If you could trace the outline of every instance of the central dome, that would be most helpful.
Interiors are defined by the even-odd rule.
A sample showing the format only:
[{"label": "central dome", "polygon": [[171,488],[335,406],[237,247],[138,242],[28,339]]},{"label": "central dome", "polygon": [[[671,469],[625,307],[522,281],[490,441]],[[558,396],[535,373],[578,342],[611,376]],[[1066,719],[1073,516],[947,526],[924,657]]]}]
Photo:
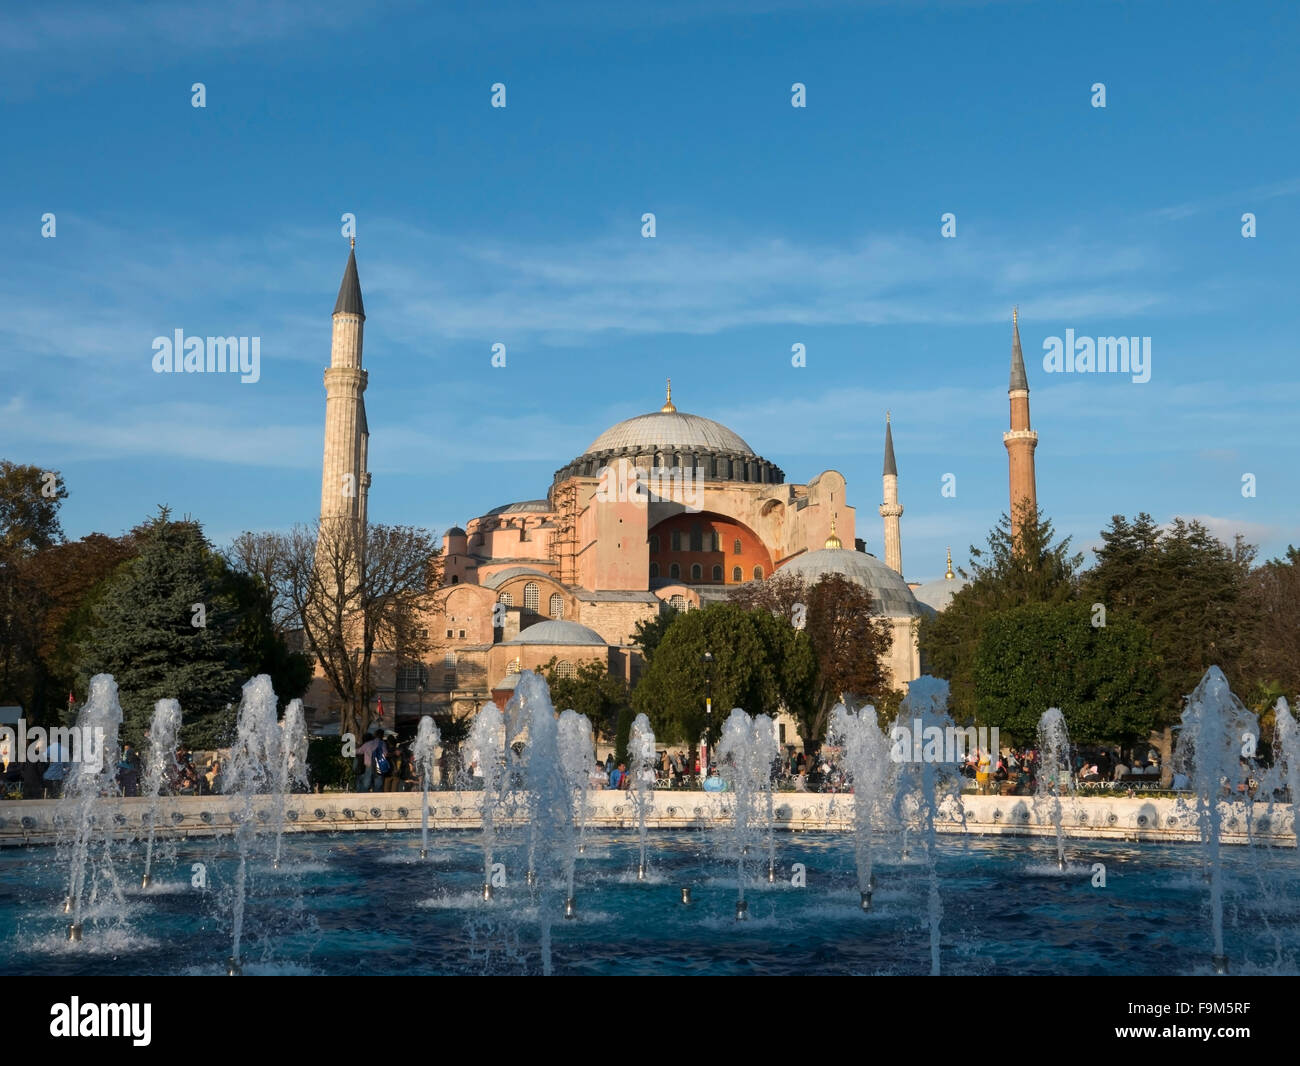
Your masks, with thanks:
[{"label": "central dome", "polygon": [[606,430],[589,445],[583,455],[611,452],[637,452],[642,450],[719,452],[755,458],[756,454],[740,436],[718,422],[701,416],[674,411],[658,411],[624,420]]}]

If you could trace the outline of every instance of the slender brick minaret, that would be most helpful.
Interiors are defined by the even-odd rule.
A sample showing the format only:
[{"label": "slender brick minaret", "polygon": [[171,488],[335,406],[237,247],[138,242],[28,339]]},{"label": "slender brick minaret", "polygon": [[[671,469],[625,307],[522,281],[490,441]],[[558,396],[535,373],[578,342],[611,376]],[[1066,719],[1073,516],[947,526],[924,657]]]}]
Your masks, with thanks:
[{"label": "slender brick minaret", "polygon": [[367,500],[371,477],[367,470],[368,434],[364,397],[368,376],[362,365],[363,332],[365,316],[355,258],[354,239],[333,314],[331,365],[323,374],[327,394],[322,478],[321,521],[343,518],[353,519],[363,528],[367,515]]},{"label": "slender brick minaret", "polygon": [[885,564],[902,576],[900,520],[904,509],[898,499],[898,476],[892,439],[890,415],[887,411],[883,472],[882,477],[884,501],[878,510],[884,521]]},{"label": "slender brick minaret", "polygon": [[1021,516],[1027,511],[1037,512],[1034,454],[1039,435],[1030,427],[1029,390],[1018,328],[1018,309],[1013,309],[1013,341],[1009,390],[1010,428],[1003,436],[1009,459],[1010,518],[1013,539],[1018,536]]}]

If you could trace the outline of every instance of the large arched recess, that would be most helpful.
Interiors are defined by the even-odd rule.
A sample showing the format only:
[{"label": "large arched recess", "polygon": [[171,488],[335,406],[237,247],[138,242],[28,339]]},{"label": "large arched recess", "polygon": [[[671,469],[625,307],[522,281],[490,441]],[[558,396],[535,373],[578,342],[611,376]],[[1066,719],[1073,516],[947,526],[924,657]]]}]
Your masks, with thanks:
[{"label": "large arched recess", "polygon": [[[674,581],[692,585],[734,585],[754,580],[756,575],[766,578],[773,570],[770,552],[759,537],[747,526],[731,517],[711,512],[682,512],[666,518],[648,531],[649,561],[657,565],[658,583]],[[693,564],[701,566],[701,578],[691,578]],[[680,549],[673,550],[673,533],[679,534]],[[678,565],[678,578],[671,577],[671,565]],[[712,536],[717,533],[718,550],[712,550]],[[721,580],[714,579],[715,567],[721,567]],[[735,553],[735,541],[740,541],[741,553]],[[734,576],[738,567],[740,580]]]}]

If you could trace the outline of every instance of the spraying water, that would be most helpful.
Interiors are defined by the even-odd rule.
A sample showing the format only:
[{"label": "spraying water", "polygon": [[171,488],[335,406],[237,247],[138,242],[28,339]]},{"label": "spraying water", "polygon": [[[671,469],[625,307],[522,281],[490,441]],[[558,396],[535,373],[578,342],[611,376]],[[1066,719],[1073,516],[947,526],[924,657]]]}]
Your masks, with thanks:
[{"label": "spraying water", "polygon": [[149,797],[149,827],[146,846],[146,859],[141,888],[148,888],[151,882],[151,869],[157,820],[159,815],[159,799],[175,768],[176,743],[182,717],[180,703],[173,699],[162,699],[156,702],[149,732],[150,745],[144,783],[144,794]]},{"label": "spraying water", "polygon": [[505,758],[505,725],[500,709],[490,702],[483,706],[475,718],[463,747],[466,756],[461,762],[478,768],[475,776],[483,781],[481,808],[482,840],[484,868],[483,900],[490,900],[493,894],[492,869],[495,844],[494,814],[501,797],[504,780]]},{"label": "spraying water", "polygon": [[946,761],[951,753],[942,742],[931,746],[930,738],[953,736],[954,722],[947,713],[949,686],[944,680],[925,675],[909,683],[900,714],[900,722],[910,722],[909,729],[920,730],[926,742],[920,759],[913,757],[900,762],[894,804],[896,813],[904,825],[914,811],[925,843],[928,886],[927,908],[930,937],[930,973],[935,976],[940,975],[940,932],[942,905],[936,864],[937,842],[937,814],[945,798],[959,794],[960,782],[955,761]]},{"label": "spraying water", "polygon": [[647,716],[639,713],[633,721],[628,747],[629,769],[632,779],[632,789],[638,817],[638,828],[640,851],[637,877],[640,882],[646,879],[647,835],[647,808],[651,799],[654,777],[653,767],[655,756],[655,737]]},{"label": "spraying water", "polygon": [[1193,693],[1181,717],[1182,726],[1175,755],[1175,766],[1190,778],[1196,797],[1196,808],[1205,864],[1210,881],[1212,964],[1217,973],[1227,973],[1227,964],[1223,936],[1223,878],[1220,851],[1225,801],[1230,801],[1235,785],[1244,779],[1243,758],[1254,756],[1258,735],[1258,720],[1231,691],[1226,678],[1217,666],[1210,666]]},{"label": "spraying water", "polygon": [[832,710],[828,739],[843,750],[843,758],[854,793],[854,820],[855,854],[862,910],[870,911],[875,884],[872,841],[873,827],[877,811],[889,789],[892,769],[895,764],[890,760],[888,740],[880,728],[874,706],[866,705],[855,714],[841,703]]},{"label": "spraying water", "polygon": [[[74,830],[70,855],[69,885],[65,911],[72,916],[67,935],[72,942],[82,940],[83,916],[83,897],[94,829],[94,809],[100,796],[115,793],[119,747],[118,736],[122,718],[116,682],[110,674],[92,676],[88,698],[78,714],[74,751],[61,753],[63,761],[73,761],[66,777],[62,803],[72,809]],[[111,832],[105,831],[102,856],[107,880],[116,887],[116,878],[112,870]]]},{"label": "spraying water", "polygon": [[741,708],[734,708],[725,723],[717,754],[733,795],[733,820],[731,845],[736,863],[738,884],[736,920],[745,920],[748,908],[745,900],[746,860],[752,850],[756,851],[763,838],[764,818],[764,792],[770,792],[772,763],[780,753],[771,719],[765,714],[751,719]]},{"label": "spraying water", "polygon": [[[568,781],[577,798],[578,808],[578,853],[584,851],[588,792],[590,785],[590,774],[595,762],[592,728],[588,717],[568,708],[561,713],[559,720],[559,737],[560,755]],[[569,864],[568,875],[568,897],[571,901],[574,897],[575,861]]]},{"label": "spraying water", "polygon": [[1066,723],[1060,708],[1050,708],[1041,716],[1038,727],[1038,743],[1041,753],[1041,765],[1036,782],[1035,806],[1047,810],[1055,830],[1058,869],[1065,870],[1064,837],[1061,795],[1063,791],[1074,797],[1074,782],[1070,771],[1072,752]]},{"label": "spraying water", "polygon": [[269,675],[258,675],[243,686],[237,722],[237,738],[232,748],[227,779],[228,791],[242,798],[242,808],[235,836],[239,857],[233,893],[232,916],[232,949],[227,965],[227,973],[233,976],[242,972],[241,952],[248,874],[248,861],[256,833],[253,803],[254,796],[272,790],[282,767],[281,744],[282,737],[276,711],[277,701]]},{"label": "spraying water", "polygon": [[306,788],[308,784],[307,767],[308,740],[306,730],[302,699],[293,699],[288,705],[281,723],[280,754],[273,788],[274,798],[273,817],[275,833],[273,868],[280,869],[287,796],[296,787]]},{"label": "spraying water", "polygon": [[420,859],[427,859],[428,847],[429,795],[440,737],[439,730],[431,717],[426,715],[421,717],[412,749],[412,755],[417,773],[421,781],[422,793],[421,824],[421,842]]}]

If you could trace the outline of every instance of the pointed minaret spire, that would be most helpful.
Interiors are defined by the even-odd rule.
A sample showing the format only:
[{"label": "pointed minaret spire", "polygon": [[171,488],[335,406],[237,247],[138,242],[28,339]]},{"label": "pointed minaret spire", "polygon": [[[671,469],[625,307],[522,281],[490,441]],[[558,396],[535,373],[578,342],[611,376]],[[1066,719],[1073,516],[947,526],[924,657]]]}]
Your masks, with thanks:
[{"label": "pointed minaret spire", "polygon": [[945,575],[945,580],[953,580],[955,576],[952,566],[951,549],[947,548],[947,567]]},{"label": "pointed minaret spire", "polygon": [[887,410],[885,445],[884,456],[883,475],[898,475],[893,445],[890,412]]},{"label": "pointed minaret spire", "polygon": [[904,510],[898,499],[898,477],[892,438],[891,417],[887,410],[884,458],[882,478],[883,500],[879,512],[884,521],[885,564],[901,576],[901,534],[899,520]]},{"label": "pointed minaret spire", "polygon": [[1029,390],[1018,328],[1018,307],[1013,307],[1013,341],[1009,390]]},{"label": "pointed minaret spire", "polygon": [[334,311],[335,315],[342,313],[355,314],[364,319],[365,315],[355,257],[355,238],[352,238],[351,248],[343,279],[339,291]]},{"label": "pointed minaret spire", "polygon": [[666,398],[665,402],[661,408],[661,413],[672,413],[677,410],[671,399],[671,378],[668,377],[666,385]]}]

